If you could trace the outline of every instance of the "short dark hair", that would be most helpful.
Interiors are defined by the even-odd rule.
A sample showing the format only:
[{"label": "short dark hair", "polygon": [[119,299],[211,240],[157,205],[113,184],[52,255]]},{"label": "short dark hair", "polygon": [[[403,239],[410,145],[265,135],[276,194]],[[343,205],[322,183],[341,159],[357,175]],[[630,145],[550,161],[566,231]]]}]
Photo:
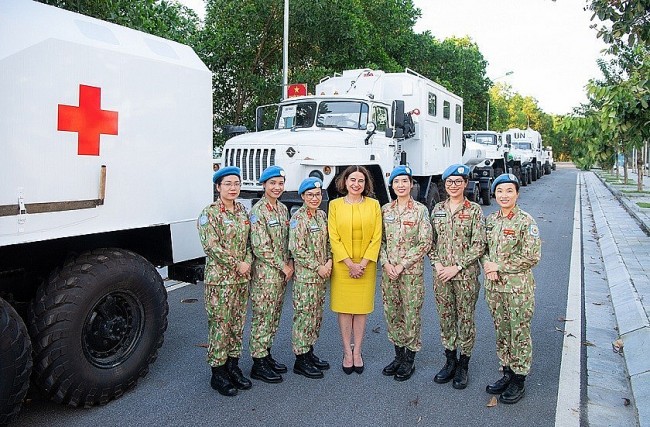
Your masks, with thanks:
[{"label": "short dark hair", "polygon": [[347,167],[342,174],[339,175],[336,179],[336,189],[340,194],[347,195],[348,191],[346,187],[346,180],[351,174],[355,172],[359,172],[363,174],[365,178],[365,182],[364,189],[362,195],[367,197],[372,194],[374,190],[373,183],[372,179],[368,170],[363,166],[352,165]]}]

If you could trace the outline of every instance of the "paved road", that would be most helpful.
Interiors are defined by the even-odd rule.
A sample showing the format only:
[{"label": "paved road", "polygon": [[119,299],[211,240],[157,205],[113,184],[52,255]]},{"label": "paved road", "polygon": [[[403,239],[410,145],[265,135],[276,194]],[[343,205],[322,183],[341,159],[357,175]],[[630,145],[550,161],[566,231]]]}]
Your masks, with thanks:
[{"label": "paved road", "polygon": [[[461,391],[432,382],[433,376],[444,362],[431,286],[431,268],[426,269],[427,288],[424,311],[423,348],[416,358],[416,372],[411,380],[401,383],[382,375],[381,370],[392,358],[393,349],[386,337],[380,297],[377,292],[374,313],[370,315],[364,352],[366,372],[347,376],[340,370],[341,354],[335,315],[326,309],[320,341],[315,349],[318,355],[329,360],[333,367],[322,380],[310,380],[288,372],[282,384],[272,385],[254,381],[254,387],[233,398],[222,397],[209,387],[209,369],[205,363],[206,322],[202,299],[202,285],[191,285],[170,292],[169,329],[158,359],[133,391],[103,407],[80,409],[62,407],[43,400],[34,392],[16,424],[25,426],[56,425],[76,426],[103,425],[329,425],[447,425],[480,426],[503,425],[554,426],[563,335],[555,329],[564,327],[559,318],[565,315],[571,249],[576,170],[559,168],[550,175],[522,190],[520,205],[537,219],[543,241],[543,259],[534,272],[537,280],[536,311],[533,321],[534,360],[525,398],[518,405],[486,407],[490,397],[484,390],[486,384],[499,377],[492,323],[481,291],[476,314],[478,337],[470,365],[468,388]],[[273,351],[277,359],[291,366],[294,360],[290,347],[291,303],[287,298],[279,332]],[[250,371],[251,361],[246,350],[241,365],[246,375]],[[496,210],[496,205],[485,208],[486,213]],[[248,323],[245,337],[248,341]]]}]

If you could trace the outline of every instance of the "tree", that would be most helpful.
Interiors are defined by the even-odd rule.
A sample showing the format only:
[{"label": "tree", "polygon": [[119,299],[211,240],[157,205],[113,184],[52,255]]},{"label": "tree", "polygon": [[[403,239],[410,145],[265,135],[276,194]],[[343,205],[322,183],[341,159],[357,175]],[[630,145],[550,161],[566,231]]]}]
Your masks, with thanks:
[{"label": "tree", "polygon": [[[604,22],[609,21],[611,27],[601,26],[598,30],[597,37],[602,38],[605,43],[610,44],[610,53],[616,53],[625,46],[633,47],[638,44],[647,47],[650,43],[650,0],[588,0],[586,8],[594,12],[592,16],[592,20],[597,17]],[[591,27],[596,28],[596,23]]]},{"label": "tree", "polygon": [[107,1],[85,0],[37,0],[42,3],[54,6],[86,15],[120,25],[145,32],[182,43],[192,45],[200,28],[200,20],[192,9],[172,1],[164,0],[115,0]]}]

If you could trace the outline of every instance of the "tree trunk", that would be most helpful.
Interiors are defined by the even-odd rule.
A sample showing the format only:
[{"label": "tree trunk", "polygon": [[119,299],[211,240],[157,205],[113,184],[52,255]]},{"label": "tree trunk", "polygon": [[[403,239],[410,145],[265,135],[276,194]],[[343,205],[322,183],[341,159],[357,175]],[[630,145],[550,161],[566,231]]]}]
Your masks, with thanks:
[{"label": "tree trunk", "polygon": [[617,149],[615,156],[615,164],[616,176],[616,180],[618,181],[620,177],[620,173],[619,156],[619,152]]},{"label": "tree trunk", "polygon": [[628,183],[628,156],[627,152],[624,152],[624,162],[623,166],[624,176],[624,185],[627,185]]},{"label": "tree trunk", "polygon": [[641,192],[642,190],[643,192],[643,185],[644,163],[644,157],[646,156],[637,156],[637,191]]}]

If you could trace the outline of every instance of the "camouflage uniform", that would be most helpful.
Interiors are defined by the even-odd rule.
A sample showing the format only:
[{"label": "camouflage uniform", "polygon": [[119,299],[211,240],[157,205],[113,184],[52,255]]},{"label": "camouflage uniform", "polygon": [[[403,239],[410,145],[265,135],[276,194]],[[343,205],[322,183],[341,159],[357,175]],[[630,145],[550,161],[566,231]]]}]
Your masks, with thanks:
[{"label": "camouflage uniform", "polygon": [[432,236],[431,224],[428,219],[428,212],[425,206],[411,199],[405,209],[401,212],[396,200],[382,207],[383,229],[380,253],[380,262],[395,265],[402,264],[405,268],[397,280],[391,280],[387,273],[382,269],[382,280],[381,284],[384,313],[386,318],[388,338],[395,346],[407,348],[415,353],[421,349],[421,310],[424,300],[424,257],[429,250]]},{"label": "camouflage uniform", "polygon": [[240,358],[242,349],[243,333],[249,293],[249,279],[237,274],[237,264],[242,261],[252,263],[252,255],[249,240],[250,223],[245,207],[236,201],[234,212],[227,210],[220,199],[203,210],[198,220],[199,235],[206,256],[205,278],[205,304],[208,320],[208,342],[207,361],[213,367],[224,365],[228,357]]},{"label": "camouflage uniform", "polygon": [[499,210],[486,218],[487,250],[481,262],[490,261],[498,263],[498,281],[485,280],[485,297],[493,318],[496,332],[496,340],[497,354],[503,366],[509,366],[515,374],[528,375],[532,360],[532,346],[530,326],[534,310],[534,299],[535,281],[531,270],[541,259],[541,243],[537,226],[535,220],[516,205],[508,216],[502,216]]},{"label": "camouflage uniform", "polygon": [[[451,213],[449,200],[436,204],[431,214],[431,221],[433,228],[433,242],[429,256],[434,272],[434,291],[440,323],[442,345],[448,350],[454,350],[459,347],[462,355],[470,356],[475,342],[476,330],[474,319],[475,307],[480,287],[478,277],[480,270],[478,260],[485,250],[485,233],[482,210],[479,205],[466,200]],[[461,266],[462,268],[451,280],[444,283],[436,276],[435,266],[438,262],[445,266]]]},{"label": "camouflage uniform", "polygon": [[331,250],[328,235],[326,213],[319,209],[314,216],[306,206],[302,206],[291,218],[289,234],[289,247],[295,263],[295,277],[293,285],[293,304],[294,312],[292,332],[292,346],[294,354],[299,355],[307,353],[314,344],[318,338],[322,320],[327,280],[318,275],[318,268],[326,264],[331,258]]},{"label": "camouflage uniform", "polygon": [[288,248],[288,211],[286,206],[278,201],[274,207],[265,195],[252,208],[250,214],[251,229],[250,238],[254,259],[252,269],[251,301],[252,311],[250,345],[250,353],[253,358],[262,358],[267,356],[278,328],[281,314],[286,286],[285,276],[282,270],[290,258]]}]

